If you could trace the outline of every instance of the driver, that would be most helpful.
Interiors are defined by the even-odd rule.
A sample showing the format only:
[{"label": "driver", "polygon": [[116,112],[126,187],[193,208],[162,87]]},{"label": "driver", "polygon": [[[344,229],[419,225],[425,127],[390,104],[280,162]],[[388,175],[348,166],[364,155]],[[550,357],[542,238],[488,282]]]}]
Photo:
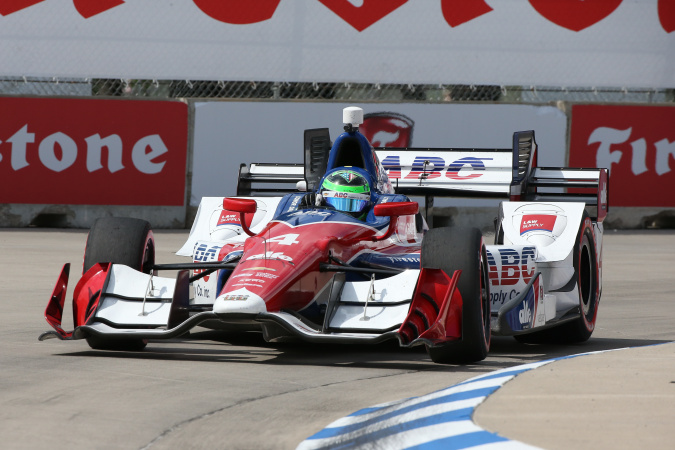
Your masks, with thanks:
[{"label": "driver", "polygon": [[360,220],[364,220],[369,210],[371,203],[371,193],[370,186],[366,178],[356,171],[347,169],[339,169],[332,172],[325,177],[320,189],[320,193],[325,203],[333,207],[337,210],[348,214]]}]

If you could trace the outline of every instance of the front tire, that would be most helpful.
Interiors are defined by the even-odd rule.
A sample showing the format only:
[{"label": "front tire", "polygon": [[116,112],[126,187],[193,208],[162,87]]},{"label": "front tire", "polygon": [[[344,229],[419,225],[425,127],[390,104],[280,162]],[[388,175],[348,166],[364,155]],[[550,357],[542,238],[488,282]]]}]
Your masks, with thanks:
[{"label": "front tire", "polygon": [[[133,269],[146,273],[150,273],[155,263],[155,245],[150,223],[144,220],[129,218],[120,218],[111,217],[98,219],[93,225],[89,233],[85,249],[83,269],[83,274],[97,263],[101,262],[127,265]],[[138,351],[146,347],[147,341],[139,339],[113,339],[91,335],[86,338],[87,342],[91,348],[99,350]]]},{"label": "front tire", "polygon": [[427,351],[433,362],[447,364],[463,364],[484,360],[488,353],[491,339],[490,326],[491,302],[490,302],[487,259],[482,233],[477,228],[451,227],[432,229],[426,233],[422,244],[421,263],[423,268],[443,269],[450,277],[456,269],[462,270],[457,286],[462,298],[462,338],[458,341],[454,341],[438,346],[427,345]]}]

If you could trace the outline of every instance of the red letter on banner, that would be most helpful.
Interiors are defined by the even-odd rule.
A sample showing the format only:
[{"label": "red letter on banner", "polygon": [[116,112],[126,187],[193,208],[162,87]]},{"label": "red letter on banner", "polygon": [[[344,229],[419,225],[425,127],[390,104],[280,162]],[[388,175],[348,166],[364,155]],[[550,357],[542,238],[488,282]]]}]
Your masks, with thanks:
[{"label": "red letter on banner", "polygon": [[608,16],[621,4],[622,0],[572,0],[562,1],[540,0],[528,0],[537,12],[550,21],[562,27],[578,32],[599,22]]},{"label": "red letter on banner", "polygon": [[194,0],[195,5],[206,14],[212,18],[225,23],[241,25],[262,22],[271,18],[276,10],[281,0],[257,0],[255,3],[247,0]]},{"label": "red letter on banner", "polygon": [[124,0],[73,0],[74,6],[81,16],[87,19],[93,16],[118,6],[124,4]]},{"label": "red letter on banner", "polygon": [[659,18],[661,24],[665,31],[669,33],[675,31],[675,3],[671,0],[659,0],[658,6],[658,10]]},{"label": "red letter on banner", "polygon": [[367,28],[392,12],[407,2],[407,0],[363,0],[363,4],[359,7],[355,6],[347,0],[318,0],[332,11],[360,32]]},{"label": "red letter on banner", "polygon": [[487,13],[493,10],[484,0],[441,0],[441,6],[443,15],[446,21],[451,27],[455,27]]},{"label": "red letter on banner", "polygon": [[6,16],[15,12],[44,1],[45,0],[4,0],[0,5],[0,15]]}]

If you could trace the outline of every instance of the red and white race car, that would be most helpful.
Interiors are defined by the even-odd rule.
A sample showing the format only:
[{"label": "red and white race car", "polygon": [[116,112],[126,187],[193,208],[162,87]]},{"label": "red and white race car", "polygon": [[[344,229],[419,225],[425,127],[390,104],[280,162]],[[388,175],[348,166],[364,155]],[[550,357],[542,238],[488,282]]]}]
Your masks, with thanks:
[{"label": "red and white race car", "polygon": [[[537,148],[533,131],[514,133],[511,149],[374,148],[358,130],[364,116],[361,108],[349,107],[343,112],[345,131],[331,144],[327,129],[305,130],[305,164],[254,164],[241,166],[237,198],[203,198],[187,242],[177,253],[191,259],[183,264],[160,264],[155,261],[155,242],[148,222],[127,218],[98,219],[89,233],[85,251],[83,273],[74,291],[73,310],[75,330],[66,332],[61,325],[70,267],[65,264],[44,315],[54,329],[39,338],[86,339],[92,348],[141,350],[148,341],[177,337],[198,325],[224,329],[259,329],[267,341],[298,339],[310,342],[372,344],[395,338],[402,347],[425,345],[431,358],[438,363],[468,363],[487,357],[491,335],[513,335],[520,341],[550,340],[568,342],[587,340],[593,331],[601,293],[603,220],[607,212],[607,171],[603,169],[536,168]],[[489,246],[478,228],[451,227],[431,229],[409,196],[502,197],[495,226],[495,242]],[[177,271],[176,278],[157,275],[165,271]]]}]

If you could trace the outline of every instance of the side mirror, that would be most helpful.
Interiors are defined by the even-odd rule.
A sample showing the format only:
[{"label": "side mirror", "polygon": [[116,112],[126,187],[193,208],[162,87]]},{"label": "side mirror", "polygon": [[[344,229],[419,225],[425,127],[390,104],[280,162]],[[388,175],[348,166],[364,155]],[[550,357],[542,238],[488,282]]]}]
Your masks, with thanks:
[{"label": "side mirror", "polygon": [[392,202],[375,205],[373,212],[375,216],[387,217],[387,216],[391,218],[389,226],[386,233],[382,236],[373,238],[374,241],[380,241],[389,238],[396,228],[399,216],[413,215],[417,213],[419,209],[418,203],[414,202]]},{"label": "side mirror", "polygon": [[224,198],[223,203],[223,208],[230,211],[239,212],[240,214],[240,224],[243,231],[250,236],[254,236],[255,235],[247,226],[245,218],[245,213],[254,214],[257,209],[257,205],[256,200],[239,198]]}]

